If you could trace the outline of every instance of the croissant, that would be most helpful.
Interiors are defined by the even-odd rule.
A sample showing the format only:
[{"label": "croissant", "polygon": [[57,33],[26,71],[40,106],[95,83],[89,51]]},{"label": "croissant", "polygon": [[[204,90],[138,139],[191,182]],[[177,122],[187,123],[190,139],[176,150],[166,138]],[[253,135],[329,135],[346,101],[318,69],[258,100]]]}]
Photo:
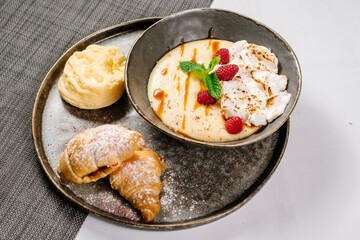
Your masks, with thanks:
[{"label": "croissant", "polygon": [[160,156],[153,151],[145,148],[141,151],[136,151],[134,155],[130,159],[123,161],[118,169],[109,175],[110,183],[112,188],[119,191],[120,195],[129,201],[133,207],[141,211],[142,218],[145,223],[151,222],[159,212],[160,208],[159,194],[162,190],[162,186],[160,178],[161,174],[165,169],[166,165],[162,160]]},{"label": "croissant", "polygon": [[86,130],[72,138],[68,144],[66,149],[62,152],[57,170],[61,180],[65,183],[69,181],[78,184],[92,182],[104,177],[114,171],[119,167],[121,162],[129,158],[134,154],[136,150],[140,150],[144,148],[145,144],[141,134],[135,131],[132,131],[119,125],[103,125],[98,127]]}]

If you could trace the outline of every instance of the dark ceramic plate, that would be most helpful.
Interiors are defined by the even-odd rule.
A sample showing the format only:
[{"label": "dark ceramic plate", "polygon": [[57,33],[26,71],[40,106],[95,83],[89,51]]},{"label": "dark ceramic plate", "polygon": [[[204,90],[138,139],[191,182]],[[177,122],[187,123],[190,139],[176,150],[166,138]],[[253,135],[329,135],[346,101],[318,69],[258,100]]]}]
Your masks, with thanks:
[{"label": "dark ceramic plate", "polygon": [[[301,73],[299,64],[294,52],[286,41],[278,34],[264,25],[254,20],[236,13],[217,9],[194,9],[177,13],[169,16],[159,21],[146,30],[135,43],[131,50],[126,66],[125,74],[126,88],[128,94],[131,102],[138,113],[151,124],[160,131],[179,140],[198,145],[212,147],[236,147],[256,142],[272,134],[286,122],[295,106],[299,96],[301,88]],[[284,74],[288,77],[288,83],[287,90],[292,96],[283,114],[260,131],[244,139],[227,142],[207,142],[196,140],[180,134],[167,127],[155,114],[150,105],[147,95],[147,85],[150,74],[157,61],[170,50],[182,43],[196,40],[210,38],[229,40],[234,42],[243,40],[270,48],[277,55],[279,62],[279,73]]]},{"label": "dark ceramic plate", "polygon": [[[190,227],[210,222],[220,218],[238,209],[253,196],[264,184],[276,168],[284,152],[288,138],[289,122],[285,123],[280,129],[273,134],[249,146],[230,149],[217,149],[193,146],[174,139],[154,129],[144,119],[140,117],[131,105],[126,93],[119,101],[107,108],[96,110],[82,110],[72,106],[63,101],[58,93],[57,82],[62,73],[65,62],[76,50],[84,50],[89,44],[112,45],[119,46],[126,54],[139,35],[147,28],[160,19],[148,18],[134,21],[114,26],[97,32],[83,39],[68,50],[53,66],[45,78],[39,90],[34,106],[32,128],[35,147],[42,166],[50,180],[59,191],[70,200],[88,211],[133,227],[155,229],[169,229]],[[62,184],[56,171],[60,155],[71,138],[85,129],[97,126],[105,123],[120,124],[140,132],[144,137],[148,147],[159,153],[167,164],[167,168],[162,178],[164,184],[160,197],[162,209],[151,224],[142,224],[138,210],[134,210],[117,192],[111,189],[107,178],[94,183],[77,185],[73,184]]]}]

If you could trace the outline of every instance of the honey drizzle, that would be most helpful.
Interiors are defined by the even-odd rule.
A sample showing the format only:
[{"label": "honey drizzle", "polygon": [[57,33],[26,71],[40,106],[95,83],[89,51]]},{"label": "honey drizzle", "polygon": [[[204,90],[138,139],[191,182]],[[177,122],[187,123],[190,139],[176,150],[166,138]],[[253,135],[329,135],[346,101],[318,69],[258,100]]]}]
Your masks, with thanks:
[{"label": "honey drizzle", "polygon": [[167,94],[164,91],[160,89],[156,89],[153,93],[153,97],[157,100],[160,101],[160,102],[155,113],[156,113],[156,114],[160,119],[162,118],[162,114],[164,109],[164,100],[166,96],[167,98]]},{"label": "honey drizzle", "polygon": [[190,73],[187,73],[187,77],[185,81],[185,85],[184,98],[184,112],[186,109],[187,101],[189,88],[190,82]]},{"label": "honey drizzle", "polygon": [[208,106],[205,106],[204,112],[206,117],[207,116],[208,116],[210,108],[212,107]]},{"label": "honey drizzle", "polygon": [[202,105],[196,100],[194,106],[193,107],[193,111],[194,111]]},{"label": "honey drizzle", "polygon": [[166,69],[165,67],[161,72],[161,73],[163,76],[167,75],[168,71],[167,67]]},{"label": "honey drizzle", "polygon": [[178,129],[178,130],[175,131],[180,134],[190,138],[195,139],[195,138],[185,133]]},{"label": "honey drizzle", "polygon": [[178,92],[178,96],[180,93],[180,76],[177,76],[177,82],[176,89]]},{"label": "honey drizzle", "polygon": [[204,112],[205,116],[208,116],[209,114],[209,112],[211,108],[211,106],[204,105],[200,104],[196,99],[194,106],[193,107],[193,111],[197,110],[199,107],[204,106]]},{"label": "honey drizzle", "polygon": [[187,116],[183,115],[182,128],[184,131],[185,127],[186,117]]},{"label": "honey drizzle", "polygon": [[207,51],[209,49],[212,43],[212,39],[210,39],[207,46]]},{"label": "honey drizzle", "polygon": [[213,55],[219,50],[219,46],[220,42],[218,41],[214,41],[212,44],[212,55]]},{"label": "honey drizzle", "polygon": [[193,50],[193,54],[190,60],[190,61],[195,62],[196,62],[197,48],[194,48]]},{"label": "honey drizzle", "polygon": [[180,91],[180,84],[179,79],[180,77],[175,74],[174,73],[173,81],[177,80],[176,87],[177,92],[178,90],[178,95]]},{"label": "honey drizzle", "polygon": [[180,45],[180,57],[182,57],[184,52],[184,44]]},{"label": "honey drizzle", "polygon": [[225,125],[227,118],[226,120],[226,116],[225,115],[222,111],[221,116],[224,123]]}]

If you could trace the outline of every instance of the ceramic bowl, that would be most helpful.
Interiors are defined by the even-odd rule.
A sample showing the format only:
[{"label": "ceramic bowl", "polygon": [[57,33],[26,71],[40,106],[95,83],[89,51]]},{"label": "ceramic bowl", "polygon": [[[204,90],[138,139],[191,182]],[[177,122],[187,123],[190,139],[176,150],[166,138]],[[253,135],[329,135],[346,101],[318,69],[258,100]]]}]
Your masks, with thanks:
[{"label": "ceramic bowl", "polygon": [[[271,29],[263,24],[250,18],[237,13],[218,9],[203,9],[205,8],[183,11],[166,17],[151,26],[136,40],[129,53],[125,71],[126,90],[131,102],[133,106],[140,115],[153,126],[160,131],[172,137],[185,142],[210,147],[235,147],[253,143],[267,137],[276,131],[287,121],[297,102],[301,88],[301,72],[299,63],[294,52],[289,45],[281,36]],[[224,142],[208,142],[196,140],[180,134],[166,126],[155,114],[150,105],[147,95],[147,87],[150,74],[157,61],[170,50],[185,42],[209,38],[220,39],[232,41],[245,40],[249,42],[268,47],[275,53],[279,61],[279,74],[285,74],[288,78],[287,90],[292,96],[283,114],[275,120],[254,134],[246,138],[240,140]]]}]

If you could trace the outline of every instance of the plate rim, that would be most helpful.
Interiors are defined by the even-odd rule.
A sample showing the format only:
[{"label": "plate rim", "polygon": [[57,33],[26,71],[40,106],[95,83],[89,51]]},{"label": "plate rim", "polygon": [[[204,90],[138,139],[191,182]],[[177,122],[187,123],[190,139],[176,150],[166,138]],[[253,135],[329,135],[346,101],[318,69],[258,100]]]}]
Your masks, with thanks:
[{"label": "plate rim", "polygon": [[[52,88],[56,81],[51,80],[51,76],[55,73],[58,66],[66,58],[84,44],[102,35],[123,27],[127,27],[139,23],[144,24],[151,21],[155,22],[147,26],[151,26],[158,21],[162,19],[161,17],[151,17],[149,18],[143,18],[125,22],[101,29],[83,38],[77,42],[61,55],[48,71],[41,84],[37,93],[33,107],[32,116],[32,135],[34,144],[38,159],[48,178],[58,191],[70,201],[89,213],[93,213],[98,216],[106,218],[129,227],[141,229],[156,230],[169,230],[182,229],[201,225],[212,222],[228,215],[242,207],[246,203],[262,188],[275,171],[281,160],[287,145],[289,134],[290,120],[288,119],[278,131],[280,131],[278,140],[276,141],[281,141],[281,150],[277,153],[276,160],[269,170],[269,172],[265,174],[264,178],[260,180],[261,177],[270,166],[271,160],[263,172],[247,191],[259,181],[261,182],[242,200],[236,200],[229,204],[234,204],[234,206],[226,206],[216,211],[202,217],[179,222],[167,223],[151,223],[135,222],[126,218],[117,216],[103,210],[88,203],[82,203],[83,200],[75,195],[73,196],[66,191],[66,187],[55,178],[56,175],[49,163],[44,149],[42,135],[42,120],[43,112],[49,93],[48,91],[44,98],[43,93],[50,82]],[[110,36],[112,37],[127,32],[124,31]],[[110,37],[100,38],[104,40]],[[274,152],[278,149],[276,145]],[[280,130],[283,126],[285,130]],[[41,105],[43,102],[43,108]]]}]

